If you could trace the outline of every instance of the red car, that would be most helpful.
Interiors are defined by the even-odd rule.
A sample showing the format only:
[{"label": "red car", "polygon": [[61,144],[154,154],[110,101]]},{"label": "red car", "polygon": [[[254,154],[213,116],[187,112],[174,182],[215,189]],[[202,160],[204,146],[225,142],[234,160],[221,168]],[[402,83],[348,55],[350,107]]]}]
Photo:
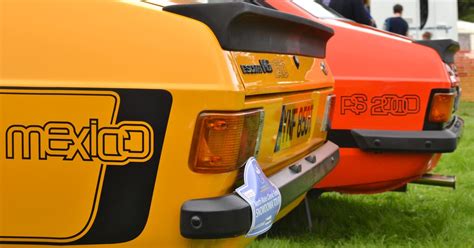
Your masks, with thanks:
[{"label": "red car", "polygon": [[455,178],[429,175],[424,175],[436,166],[442,153],[455,151],[464,124],[462,119],[454,115],[460,96],[459,80],[453,65],[453,57],[459,48],[456,42],[448,40],[418,42],[405,37],[386,32],[342,18],[332,10],[312,1],[304,0],[267,0],[257,1],[260,5],[310,19],[333,28],[335,32],[327,47],[327,60],[335,79],[335,89],[336,99],[329,138],[341,147],[341,160],[339,166],[315,187],[327,191],[335,191],[349,193],[374,193],[397,189],[417,179],[423,179],[427,184],[455,186]]}]

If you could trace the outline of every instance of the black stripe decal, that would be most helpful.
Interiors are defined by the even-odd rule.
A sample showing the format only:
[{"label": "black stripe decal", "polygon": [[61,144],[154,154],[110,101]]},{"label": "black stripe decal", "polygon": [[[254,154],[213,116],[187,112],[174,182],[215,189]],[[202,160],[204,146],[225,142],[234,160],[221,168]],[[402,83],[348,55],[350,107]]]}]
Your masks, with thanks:
[{"label": "black stripe decal", "polygon": [[37,88],[1,87],[8,89],[59,90],[74,90],[113,91],[120,95],[120,105],[116,123],[123,121],[143,121],[151,125],[154,131],[154,153],[151,159],[143,163],[132,163],[122,166],[106,166],[103,185],[96,217],[89,231],[82,237],[74,242],[66,243],[44,242],[29,242],[5,241],[0,244],[40,244],[59,245],[82,244],[105,244],[126,242],[135,239],[143,230],[147,222],[153,194],[165,134],[172,103],[172,96],[169,92],[164,90],[118,89],[44,88]]},{"label": "black stripe decal", "polygon": [[154,131],[155,150],[152,158],[145,163],[131,163],[125,166],[107,166],[97,216],[89,232],[72,244],[87,244],[116,243],[129,241],[137,237],[145,227],[150,207],[164,138],[172,100],[171,94],[162,90],[117,90],[121,100],[117,121],[130,120],[145,121],[153,127]]}]

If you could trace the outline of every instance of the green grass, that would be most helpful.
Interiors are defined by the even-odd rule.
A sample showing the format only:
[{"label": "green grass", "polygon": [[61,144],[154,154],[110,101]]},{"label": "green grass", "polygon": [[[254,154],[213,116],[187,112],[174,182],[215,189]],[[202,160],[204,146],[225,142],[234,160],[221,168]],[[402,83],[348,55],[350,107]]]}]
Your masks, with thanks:
[{"label": "green grass", "polygon": [[407,193],[391,192],[373,195],[345,195],[334,193],[324,193],[320,199],[310,199],[314,227],[312,231],[308,231],[303,207],[298,208],[286,218],[275,225],[270,232],[253,243],[251,247],[396,247],[474,247],[474,103],[462,103],[458,113],[465,119],[465,130],[460,145],[454,153],[443,155],[442,160],[435,170],[436,174],[457,175],[457,189],[453,191],[445,188],[420,185],[409,185]]}]

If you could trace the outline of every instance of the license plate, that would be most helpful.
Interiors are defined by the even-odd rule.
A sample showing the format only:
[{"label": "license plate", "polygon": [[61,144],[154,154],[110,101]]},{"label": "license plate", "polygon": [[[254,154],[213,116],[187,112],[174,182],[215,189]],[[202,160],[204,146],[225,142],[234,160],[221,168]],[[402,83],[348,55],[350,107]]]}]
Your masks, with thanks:
[{"label": "license plate", "polygon": [[309,139],[311,134],[311,121],[313,109],[313,100],[307,100],[283,105],[282,108],[281,116],[277,138],[277,139],[274,151],[277,152],[293,147],[299,144],[303,143]]}]

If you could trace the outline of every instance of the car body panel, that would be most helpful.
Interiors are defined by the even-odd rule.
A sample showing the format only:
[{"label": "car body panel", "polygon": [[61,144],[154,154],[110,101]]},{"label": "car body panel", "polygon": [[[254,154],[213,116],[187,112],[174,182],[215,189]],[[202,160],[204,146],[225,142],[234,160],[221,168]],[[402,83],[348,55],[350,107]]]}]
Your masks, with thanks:
[{"label": "car body panel", "polygon": [[[252,95],[273,93],[310,90],[314,88],[326,88],[331,86],[333,80],[331,72],[327,70],[324,72],[320,68],[326,64],[325,59],[313,58],[304,56],[284,55],[276,55],[262,54],[268,59],[264,60],[257,53],[230,52],[239,72],[239,75],[244,85],[247,95]],[[241,66],[258,65],[263,61],[270,62],[273,66],[270,68],[275,75],[268,73],[254,73],[250,72],[244,73]],[[324,79],[316,82],[312,79],[319,78]]]},{"label": "car body panel", "polygon": [[[354,163],[342,163],[337,167],[322,181],[318,185],[318,187],[328,189],[349,193],[357,192],[360,190],[375,193],[386,191],[387,188],[394,189],[403,186],[407,180],[413,180],[410,175],[420,175],[435,168],[441,154],[405,154],[401,156],[397,153],[370,153],[364,152],[357,148],[345,148],[341,150],[341,156],[350,161],[357,161]],[[369,186],[372,184],[378,184],[377,187]],[[380,166],[372,166],[377,163]]]},{"label": "car body panel", "polygon": [[320,189],[351,193],[377,193],[395,189],[419,177],[435,167],[440,155],[433,153],[406,153],[383,151],[374,152],[361,150],[354,146],[351,129],[395,131],[421,131],[425,129],[426,116],[433,89],[451,90],[453,86],[450,80],[446,65],[434,49],[417,44],[405,37],[396,35],[344,19],[318,18],[291,1],[266,0],[266,3],[279,10],[304,17],[329,26],[335,30],[335,36],[328,42],[327,59],[336,83],[335,87],[336,103],[329,138],[341,146],[341,161],[337,169],[315,186]]},{"label": "car body panel", "polygon": [[[71,135],[66,144],[60,142],[55,153],[58,157],[48,155],[47,161],[17,154],[9,160],[3,157],[8,146],[5,139],[0,141],[2,199],[8,199],[8,204],[1,203],[0,247],[37,247],[41,245],[88,245],[101,248],[106,244],[116,247],[242,246],[253,240],[242,236],[212,240],[196,240],[186,239],[180,235],[180,209],[186,200],[222,196],[234,191],[240,175],[239,171],[214,174],[203,174],[192,171],[188,165],[197,118],[204,111],[231,112],[259,108],[265,109],[265,124],[258,159],[269,176],[322,146],[326,138],[326,132],[321,131],[327,95],[332,93],[332,74],[322,76],[319,66],[321,59],[303,59],[306,82],[320,82],[295,93],[290,87],[280,87],[267,95],[252,95],[241,80],[239,69],[231,52],[223,50],[210,28],[198,21],[175,14],[162,11],[162,7],[138,1],[73,1],[69,2],[18,0],[2,0],[0,62],[0,132],[7,134],[9,127],[17,125],[20,131],[11,134],[12,139],[21,139],[25,129],[34,130],[33,137],[44,134],[50,122],[61,122],[60,135]],[[86,137],[94,128],[96,122],[99,129],[115,132],[122,122],[138,122],[151,133],[139,137],[154,137],[153,156],[103,166],[103,161],[92,156]],[[295,101],[296,96],[304,96],[314,104],[311,135],[307,141],[284,151],[295,155],[285,158],[273,152],[281,117],[282,103]],[[70,150],[61,151],[69,143],[82,148],[80,152],[72,149],[72,160],[63,160]],[[138,152],[137,142],[124,141],[125,153]],[[278,219],[295,207],[302,200],[303,194],[281,211]],[[269,58],[281,55],[247,53],[247,58]],[[17,182],[13,177],[19,177],[23,172],[26,176]],[[105,153],[115,154],[113,149],[105,148]],[[48,168],[36,168],[40,163]],[[94,202],[94,195],[102,198]]]}]

